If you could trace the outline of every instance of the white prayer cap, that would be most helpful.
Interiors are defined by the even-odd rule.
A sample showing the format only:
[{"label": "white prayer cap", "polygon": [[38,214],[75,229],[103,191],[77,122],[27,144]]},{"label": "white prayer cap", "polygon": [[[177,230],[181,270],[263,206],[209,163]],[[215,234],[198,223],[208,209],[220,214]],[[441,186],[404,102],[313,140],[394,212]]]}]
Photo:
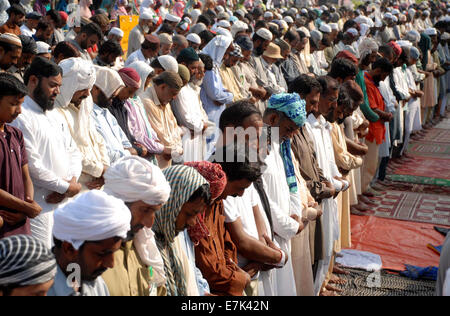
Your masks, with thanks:
[{"label": "white prayer cap", "polygon": [[243,17],[245,16],[245,13],[240,9],[239,9],[235,11],[235,13]]},{"label": "white prayer cap", "polygon": [[124,35],[124,33],[120,28],[114,27],[109,31],[109,35],[110,34],[118,36],[122,38]]},{"label": "white prayer cap", "polygon": [[297,31],[299,31],[303,32],[306,36],[308,38],[312,37],[311,36],[311,35],[310,31],[305,27],[303,26],[297,29]]},{"label": "white prayer cap", "polygon": [[320,8],[320,10],[325,11],[329,10],[327,9],[329,8],[325,5],[322,5]]},{"label": "white prayer cap", "polygon": [[443,34],[442,33],[441,40],[449,40],[450,38],[450,34],[446,32]]},{"label": "white prayer cap", "polygon": [[306,14],[308,13],[308,10],[306,8],[302,8],[304,9],[301,9],[301,13]]},{"label": "white prayer cap", "polygon": [[152,11],[149,9],[145,9],[140,13],[139,18],[141,20],[149,20],[153,19],[154,15]]},{"label": "white prayer cap", "polygon": [[329,23],[328,25],[330,26],[332,30],[339,30],[339,27],[337,23]]},{"label": "white prayer cap", "polygon": [[178,63],[175,58],[169,55],[162,55],[164,56],[159,56],[157,59],[165,71],[171,71],[177,73],[178,73]]},{"label": "white prayer cap", "polygon": [[430,15],[430,11],[429,10],[425,10],[423,13],[424,15],[429,16]]},{"label": "white prayer cap", "polygon": [[290,24],[293,23],[294,23],[294,21],[291,16],[286,16],[285,18],[284,16],[284,21]]},{"label": "white prayer cap", "polygon": [[229,38],[233,38],[233,37],[230,31],[227,29],[221,27],[217,27],[216,32],[217,35],[221,35],[231,37]]},{"label": "white prayer cap", "polygon": [[393,16],[392,19],[395,24],[396,22],[397,24],[398,20],[397,16]]},{"label": "white prayer cap", "polygon": [[293,7],[289,9],[291,10],[289,11],[291,11],[295,14],[299,13],[298,12],[298,9],[294,7]]},{"label": "white prayer cap", "polygon": [[198,17],[202,14],[201,10],[197,9],[194,9],[193,11],[192,9],[191,16],[194,22],[196,22]]},{"label": "white prayer cap", "polygon": [[332,31],[331,27],[327,24],[323,23],[320,27],[319,30],[324,33],[331,33]]},{"label": "white prayer cap", "polygon": [[201,44],[201,39],[198,35],[194,33],[191,33],[186,36],[186,40],[187,40],[195,44]]},{"label": "white prayer cap", "polygon": [[311,37],[316,44],[318,44],[323,38],[323,34],[321,32],[316,30],[312,30],[310,33]]},{"label": "white prayer cap", "polygon": [[273,13],[269,11],[266,11],[264,14],[264,18],[273,18]]},{"label": "white prayer cap", "polygon": [[62,60],[59,64],[63,72],[62,84],[60,88],[60,94],[56,97],[56,102],[59,107],[67,107],[70,103],[75,92],[92,88],[96,80],[96,72],[93,64],[92,63],[81,58],[72,57]]},{"label": "white prayer cap", "polygon": [[220,27],[226,28],[230,28],[231,26],[231,25],[228,21],[224,20],[221,20],[216,24]]},{"label": "white prayer cap", "polygon": [[77,250],[87,241],[100,241],[115,237],[119,237],[125,239],[130,228],[131,217],[131,213],[127,206],[122,201],[99,190],[92,190],[82,194],[58,209],[54,213],[53,235],[57,240],[69,242]]},{"label": "white prayer cap", "polygon": [[374,39],[366,37],[361,42],[358,47],[359,55],[360,53],[360,58],[361,60],[365,58],[366,56],[371,54],[376,51],[378,51],[378,45]]},{"label": "white prayer cap", "polygon": [[36,43],[37,49],[37,54],[40,54],[51,53],[51,49],[50,45],[46,43],[41,41],[37,41]]},{"label": "white prayer cap", "polygon": [[104,175],[105,184],[104,189],[105,192],[125,202],[133,202],[142,201],[147,204],[155,206],[165,203],[169,199],[171,188],[160,168],[147,160],[137,156],[127,156],[118,160],[111,166],[107,170]]},{"label": "white prayer cap", "polygon": [[223,6],[220,5],[216,7],[218,13],[220,13],[225,12],[225,8],[224,10]]},{"label": "white prayer cap", "polygon": [[366,23],[367,20],[365,16],[360,15],[354,19],[355,22],[359,24],[364,23]]},{"label": "white prayer cap", "polygon": [[385,13],[383,17],[385,18],[383,19],[391,19],[392,20],[393,19],[393,15],[390,13]]},{"label": "white prayer cap", "polygon": [[410,41],[404,40],[399,40],[395,42],[401,47],[408,47],[412,46],[412,43]]},{"label": "white prayer cap", "polygon": [[239,32],[247,31],[248,29],[248,25],[245,23],[241,21],[236,21],[231,27],[231,31],[233,38]]},{"label": "white prayer cap", "polygon": [[2,33],[4,34],[0,34],[0,42],[4,42],[20,47],[22,47],[22,43],[20,39],[17,35],[10,33]]},{"label": "white prayer cap", "polygon": [[348,33],[354,36],[355,37],[359,35],[359,32],[354,28],[350,28],[345,32]]},{"label": "white prayer cap", "polygon": [[429,28],[425,29],[424,33],[429,36],[436,36],[437,34],[437,30],[434,28]]},{"label": "white prayer cap", "polygon": [[414,30],[411,30],[406,33],[405,38],[406,39],[411,42],[416,43],[418,43],[420,40],[420,33],[418,31]]},{"label": "white prayer cap", "polygon": [[106,67],[95,66],[96,70],[96,77],[95,84],[105,95],[109,99],[114,93],[118,89],[125,86],[123,81],[118,72],[110,68]]},{"label": "white prayer cap", "polygon": [[274,17],[275,15],[276,19],[281,20],[283,19],[283,16],[282,15],[278,13],[274,13]]},{"label": "white prayer cap", "polygon": [[415,15],[416,11],[416,10],[412,8],[411,7],[408,11],[408,13],[412,19]]},{"label": "white prayer cap", "polygon": [[401,13],[400,12],[398,9],[393,9],[392,12],[393,15],[397,15]]},{"label": "white prayer cap", "polygon": [[268,29],[264,28],[261,28],[257,30],[256,34],[262,38],[268,41],[271,41],[273,37],[273,35]]},{"label": "white prayer cap", "polygon": [[181,18],[175,15],[170,14],[166,14],[165,19],[166,20],[171,21],[169,22],[174,22],[179,23],[181,20]]}]

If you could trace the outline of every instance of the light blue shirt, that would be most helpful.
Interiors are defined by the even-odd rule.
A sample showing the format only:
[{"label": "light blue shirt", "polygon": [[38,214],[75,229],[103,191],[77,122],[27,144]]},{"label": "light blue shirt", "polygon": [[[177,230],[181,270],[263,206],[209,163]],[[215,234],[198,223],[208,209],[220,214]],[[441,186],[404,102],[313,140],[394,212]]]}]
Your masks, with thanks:
[{"label": "light blue shirt", "polygon": [[207,281],[203,276],[200,270],[196,267],[195,262],[195,253],[194,246],[187,231],[187,229],[186,229],[182,232],[184,235],[184,239],[185,245],[184,243],[186,254],[187,256],[191,266],[192,267],[194,268],[197,285],[199,293],[200,296],[204,296],[206,292],[207,293],[211,293],[209,285]]},{"label": "light blue shirt", "polygon": [[112,163],[125,156],[130,155],[130,152],[124,148],[131,148],[132,146],[125,134],[118,123],[117,120],[107,109],[99,107],[98,105],[94,104],[92,115],[93,120],[95,123],[96,129],[99,133],[104,139],[107,150],[111,163]]},{"label": "light blue shirt", "polygon": [[83,280],[81,288],[79,292],[75,292],[73,288],[68,286],[66,281],[67,279],[66,275],[63,273],[58,264],[57,269],[57,273],[55,277],[53,286],[50,289],[47,294],[47,296],[111,296],[105,282],[101,277],[101,276],[90,282],[84,281]]}]

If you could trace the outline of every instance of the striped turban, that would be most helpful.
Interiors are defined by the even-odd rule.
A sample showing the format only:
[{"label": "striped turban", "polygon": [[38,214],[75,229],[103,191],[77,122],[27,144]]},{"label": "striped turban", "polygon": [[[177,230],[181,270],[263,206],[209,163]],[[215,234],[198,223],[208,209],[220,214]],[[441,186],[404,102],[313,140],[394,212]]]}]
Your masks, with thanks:
[{"label": "striped turban", "polygon": [[194,168],[182,165],[175,165],[162,171],[171,186],[171,193],[168,201],[156,214],[153,228],[157,245],[164,262],[164,267],[167,278],[167,291],[169,296],[186,296],[186,281],[182,266],[179,259],[176,254],[173,243],[176,236],[176,220],[180,212],[183,205],[188,201],[195,191],[203,185],[208,184],[207,180],[200,175]]},{"label": "striped turban", "polygon": [[11,287],[19,287],[46,283],[54,278],[57,270],[57,266],[55,258],[52,252],[40,241],[33,237],[26,235],[14,235],[0,240],[0,286]]}]

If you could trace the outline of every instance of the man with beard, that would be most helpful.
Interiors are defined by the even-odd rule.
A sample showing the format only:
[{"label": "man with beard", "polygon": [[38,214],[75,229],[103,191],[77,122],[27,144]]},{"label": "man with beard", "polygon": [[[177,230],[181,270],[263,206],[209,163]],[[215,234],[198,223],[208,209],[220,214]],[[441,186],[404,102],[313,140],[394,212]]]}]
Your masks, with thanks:
[{"label": "man with beard", "polygon": [[33,199],[33,185],[29,173],[28,160],[23,135],[18,129],[9,125],[21,114],[21,106],[27,93],[26,87],[17,78],[10,74],[2,73],[0,77],[0,176],[2,180],[0,183],[0,205],[2,205],[2,210],[0,210],[0,222],[4,222],[3,227],[0,223],[0,238],[21,234],[30,234],[30,225],[29,218],[33,218],[40,214],[41,208]]},{"label": "man with beard", "polygon": [[35,191],[34,198],[43,209],[40,215],[30,221],[32,235],[45,243],[47,247],[51,247],[51,235],[53,223],[53,210],[65,199],[77,195],[81,189],[81,185],[76,181],[81,173],[81,155],[69,133],[67,125],[56,123],[55,113],[52,109],[62,83],[62,69],[54,63],[41,57],[36,57],[24,75],[24,81],[28,89],[28,94],[25,98],[21,115],[14,121],[13,125],[21,130],[24,136],[26,149],[29,159],[29,168]]},{"label": "man with beard", "polygon": [[25,20],[25,12],[21,6],[17,4],[12,4],[7,10],[8,15],[9,17],[5,24],[3,24],[0,28],[0,33],[9,33],[17,35],[17,36],[21,34],[21,32],[20,28],[24,22]]},{"label": "man with beard", "polygon": [[102,32],[100,28],[96,23],[90,23],[83,26],[80,31],[77,35],[74,40],[68,41],[75,46],[79,51],[82,58],[88,61],[92,61],[92,60],[87,50],[89,48],[91,48],[98,44],[103,38]]},{"label": "man with beard", "polygon": [[91,114],[93,103],[90,92],[96,80],[96,74],[94,66],[91,62],[78,58],[69,58],[61,61],[60,66],[63,71],[63,78],[60,95],[56,99],[58,113],[60,114],[59,119],[68,125],[70,133],[82,155],[82,174],[79,181],[83,186],[83,190],[92,189],[98,189],[103,185],[102,176],[110,164],[110,160],[108,156],[104,139],[97,131],[91,119]]},{"label": "man with beard", "polygon": [[160,49],[160,41],[158,37],[154,35],[150,34],[144,36],[144,39],[139,49],[137,50],[127,57],[125,64],[127,66],[135,61],[143,61],[150,65],[150,64],[157,55]]},{"label": "man with beard", "polygon": [[182,139],[183,145],[183,162],[197,161],[205,160],[206,150],[206,136],[203,132],[213,123],[208,121],[208,117],[202,106],[199,96],[195,88],[195,84],[200,63],[200,58],[193,48],[187,48],[182,50],[177,60],[179,64],[184,64],[189,70],[191,79],[189,83],[182,87],[178,95],[171,103],[172,110],[176,118],[178,123],[185,132]]},{"label": "man with beard", "polygon": [[127,58],[134,52],[140,49],[141,44],[144,40],[144,36],[148,34],[150,30],[150,26],[154,23],[152,22],[153,16],[152,11],[148,10],[144,10],[139,16],[139,22],[130,32],[128,40]]},{"label": "man with beard", "polygon": [[370,122],[369,127],[369,132],[365,139],[365,142],[368,147],[368,151],[362,167],[362,184],[361,189],[364,194],[369,188],[370,184],[376,173],[378,166],[378,159],[379,147],[385,139],[385,122],[389,122],[393,117],[392,113],[386,112],[384,99],[383,98],[378,87],[381,81],[384,81],[390,74],[394,70],[392,65],[386,58],[381,58],[373,63],[371,71],[365,73],[365,81],[369,103],[369,104],[372,109],[380,118],[377,122]]},{"label": "man with beard", "polygon": [[36,43],[33,38],[23,35],[19,35],[22,45],[22,52],[20,57],[16,65],[11,66],[8,71],[14,75],[23,82],[23,76],[26,69],[31,63],[37,53],[37,47]]},{"label": "man with beard", "polygon": [[21,41],[19,37],[13,34],[9,33],[0,34],[0,71],[7,71],[11,66],[16,65],[21,55],[22,51],[22,45]]},{"label": "man with beard", "polygon": [[54,245],[53,250],[58,265],[54,283],[48,292],[48,296],[110,296],[109,291],[101,276],[106,270],[114,267],[114,253],[119,250],[122,243],[127,237],[127,233],[130,229],[131,215],[129,210],[123,201],[98,190],[94,190],[85,193],[55,211],[53,234]]},{"label": "man with beard", "polygon": [[[155,280],[148,271],[150,260],[160,257],[151,229],[155,219],[155,214],[169,198],[171,188],[159,167],[140,157],[124,157],[111,166],[104,175],[105,181],[104,191],[109,194],[125,202],[131,213],[131,229],[128,233],[128,239],[114,255],[115,264],[114,269],[110,269],[102,275],[112,296],[149,296],[151,290],[151,285]],[[146,240],[139,237],[149,235],[153,237]],[[156,271],[157,267],[151,267]]]},{"label": "man with beard", "polygon": [[[319,101],[318,109],[309,114],[306,125],[307,130],[313,142],[319,165],[323,172],[324,177],[333,185],[336,197],[340,191],[348,189],[349,183],[345,180],[340,179],[342,176],[337,168],[335,161],[331,136],[331,127],[325,118],[336,109],[339,91],[338,81],[328,76],[318,78],[322,88]],[[334,250],[335,242],[339,237],[338,209],[336,200],[332,198],[327,198],[322,201],[324,216],[323,214],[324,250],[324,258],[318,262],[318,269],[315,281],[315,294],[329,295],[328,290],[334,291],[336,289],[327,285],[331,275],[332,262],[334,261]]]},{"label": "man with beard", "polygon": [[50,45],[54,30],[51,24],[45,20],[41,20],[37,25],[35,34],[32,36],[35,41],[41,41],[46,43]]}]

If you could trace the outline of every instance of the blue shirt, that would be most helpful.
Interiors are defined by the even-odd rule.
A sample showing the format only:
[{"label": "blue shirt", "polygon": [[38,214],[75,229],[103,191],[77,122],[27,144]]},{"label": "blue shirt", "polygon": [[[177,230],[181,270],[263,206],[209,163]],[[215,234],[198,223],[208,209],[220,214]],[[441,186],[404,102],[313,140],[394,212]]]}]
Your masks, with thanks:
[{"label": "blue shirt", "polygon": [[112,163],[125,156],[130,155],[129,151],[125,150],[125,148],[131,148],[132,146],[125,134],[119,125],[116,118],[108,111],[108,109],[99,107],[98,105],[94,104],[92,115],[93,120],[95,123],[96,128],[100,135],[104,138],[106,146],[111,163]]}]

